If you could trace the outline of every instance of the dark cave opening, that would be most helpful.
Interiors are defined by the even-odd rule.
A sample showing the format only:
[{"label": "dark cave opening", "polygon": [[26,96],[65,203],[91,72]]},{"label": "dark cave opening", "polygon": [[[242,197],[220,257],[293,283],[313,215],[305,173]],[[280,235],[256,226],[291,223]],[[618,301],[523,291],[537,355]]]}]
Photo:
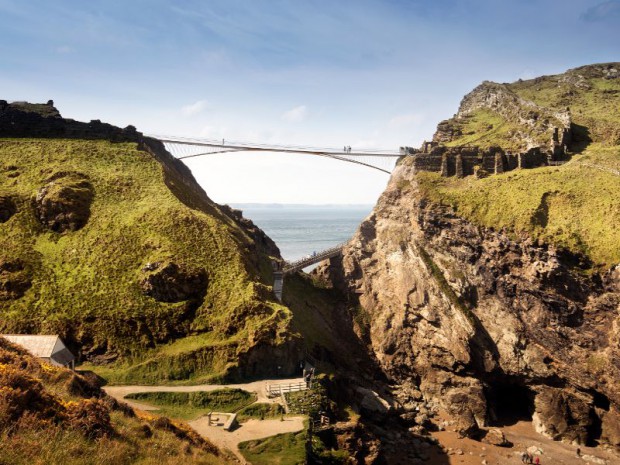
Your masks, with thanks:
[{"label": "dark cave opening", "polygon": [[599,441],[601,437],[602,433],[602,420],[593,408],[590,413],[591,424],[587,428],[587,435],[586,446],[591,447],[595,447],[599,445]]},{"label": "dark cave opening", "polygon": [[587,437],[586,446],[592,447],[596,447],[599,443],[602,433],[602,424],[601,411],[609,411],[610,407],[610,401],[608,397],[603,394],[596,391],[590,391],[593,397],[594,408],[590,409],[590,417],[591,423],[587,428]]},{"label": "dark cave opening", "polygon": [[495,382],[485,387],[485,394],[487,402],[487,416],[490,426],[508,426],[513,425],[519,421],[531,421],[534,410],[534,396],[531,390],[527,386],[513,382],[507,381]]}]

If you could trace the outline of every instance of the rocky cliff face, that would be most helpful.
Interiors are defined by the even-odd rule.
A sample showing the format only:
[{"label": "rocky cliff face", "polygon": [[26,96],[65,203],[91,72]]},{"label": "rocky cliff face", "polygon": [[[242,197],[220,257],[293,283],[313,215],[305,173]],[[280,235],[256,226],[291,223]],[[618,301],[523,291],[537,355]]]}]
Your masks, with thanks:
[{"label": "rocky cliff face", "polygon": [[[555,192],[543,192],[540,200],[527,207],[529,229],[493,228],[493,217],[501,225],[501,204],[488,209],[474,194],[465,194],[482,188],[483,180],[441,181],[441,177],[420,173],[413,157],[405,157],[393,173],[389,185],[340,258],[317,271],[348,295],[355,312],[356,331],[388,378],[403,418],[416,414],[422,402],[431,412],[443,409],[453,418],[453,428],[472,438],[482,434],[481,428],[530,418],[539,432],[553,438],[581,444],[606,444],[620,448],[620,267],[615,260],[593,263],[594,239],[583,240],[570,249],[550,240],[534,239],[539,228],[551,228],[562,217],[545,210]],[[612,135],[618,126],[617,111],[598,99],[603,90],[608,99],[619,83],[601,72],[613,68],[609,64],[568,71],[567,77],[588,72],[588,89],[557,87],[563,76],[541,78],[533,83],[514,84],[521,91],[531,85],[546,86],[545,97],[556,108],[554,89],[573,96],[582,128],[595,128],[594,134]],[[572,182],[565,190],[570,201],[561,212],[566,213],[586,195],[607,196],[604,185],[620,187],[620,179],[611,175],[594,180],[592,173],[579,169],[580,157],[575,164],[558,169],[545,168],[538,174],[503,175],[497,178],[516,193],[533,189],[529,182]],[[458,113],[462,116],[481,108],[500,114],[523,116],[514,120],[525,133],[532,120],[520,111],[527,108],[541,115],[539,106],[528,104],[504,86],[485,83],[465,98]],[[585,157],[594,159],[604,168],[615,165],[618,148],[604,148],[587,151]],[[463,194],[456,203],[426,188],[429,180]],[[557,127],[571,123],[561,114],[550,110],[544,119]],[[484,222],[475,222],[475,208],[487,212]],[[598,207],[613,216],[619,212],[617,203],[607,207]],[[610,256],[617,257],[619,244],[611,242]],[[614,142],[608,136],[593,141],[599,144]],[[598,236],[610,236],[610,223]],[[561,226],[572,235],[570,221]],[[491,196],[487,202],[502,203]]]},{"label": "rocky cliff face", "polygon": [[620,267],[603,274],[587,275],[581,267],[582,258],[523,238],[516,238],[499,231],[477,227],[455,215],[451,209],[428,202],[419,190],[414,170],[407,162],[397,168],[371,216],[365,220],[345,251],[341,261],[324,270],[338,287],[345,289],[367,314],[368,327],[359,330],[368,334],[368,343],[384,371],[396,386],[394,394],[405,408],[418,397],[418,388],[434,408],[443,408],[454,417],[456,430],[474,437],[480,428],[520,417],[532,417],[539,431],[550,436],[584,444],[600,441],[620,446],[620,374],[619,339]]}]

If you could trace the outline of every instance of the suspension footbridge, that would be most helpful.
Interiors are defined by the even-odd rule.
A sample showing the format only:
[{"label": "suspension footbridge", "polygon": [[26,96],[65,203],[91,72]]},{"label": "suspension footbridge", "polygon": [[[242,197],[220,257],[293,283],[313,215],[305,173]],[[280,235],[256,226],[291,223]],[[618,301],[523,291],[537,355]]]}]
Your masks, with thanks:
[{"label": "suspension footbridge", "polygon": [[[398,151],[388,150],[373,150],[353,149],[349,146],[344,146],[340,149],[325,147],[317,147],[275,144],[265,144],[235,141],[228,141],[224,139],[211,139],[156,135],[149,136],[162,142],[168,152],[178,159],[186,159],[219,154],[242,152],[271,152],[298,155],[304,155],[319,156],[363,166],[389,174],[393,169],[399,157],[413,153],[413,150],[408,147],[401,147]],[[292,262],[286,262],[274,272],[274,293],[281,302],[285,276],[322,261],[340,255],[346,242]]]},{"label": "suspension footbridge", "polygon": [[389,174],[393,170],[396,160],[407,152],[404,147],[398,150],[366,149],[352,148],[348,145],[341,148],[303,146],[279,144],[265,144],[249,142],[231,141],[223,139],[211,139],[158,135],[150,135],[150,137],[160,140],[171,154],[179,159],[186,159],[219,154],[239,152],[266,152],[318,156],[324,157],[340,161],[357,164]]}]

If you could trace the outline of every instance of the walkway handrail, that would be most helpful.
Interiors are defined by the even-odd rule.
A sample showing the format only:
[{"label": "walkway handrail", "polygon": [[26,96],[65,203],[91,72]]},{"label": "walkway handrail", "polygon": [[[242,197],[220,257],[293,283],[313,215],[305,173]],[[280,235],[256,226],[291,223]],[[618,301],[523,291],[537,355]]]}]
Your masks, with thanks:
[{"label": "walkway handrail", "polygon": [[304,381],[301,382],[293,383],[284,384],[286,383],[270,384],[266,385],[266,392],[268,396],[276,396],[281,395],[285,393],[296,392],[300,391],[307,390],[308,384]]},{"label": "walkway handrail", "polygon": [[347,241],[308,257],[303,258],[293,262],[286,262],[282,270],[285,275],[298,271],[306,267],[320,262],[326,259],[331,258],[340,254],[343,248],[347,243]]},{"label": "walkway handrail", "polygon": [[347,152],[339,148],[329,147],[318,147],[281,144],[263,144],[250,142],[228,141],[223,141],[220,139],[207,139],[160,135],[149,134],[150,137],[160,140],[161,142],[186,145],[212,147],[216,147],[233,151],[238,150],[273,151],[286,152],[307,153],[333,155],[348,156],[369,156],[380,157],[399,158],[402,154],[401,152],[387,149],[356,149],[352,152]]}]

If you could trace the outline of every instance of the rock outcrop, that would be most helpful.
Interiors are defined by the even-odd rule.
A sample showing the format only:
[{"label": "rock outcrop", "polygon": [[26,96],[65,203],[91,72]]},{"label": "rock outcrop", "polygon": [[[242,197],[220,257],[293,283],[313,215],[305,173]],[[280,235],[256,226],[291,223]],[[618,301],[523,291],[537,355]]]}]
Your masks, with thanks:
[{"label": "rock outcrop", "polygon": [[85,175],[78,173],[59,173],[51,177],[49,182],[36,193],[35,206],[41,224],[55,232],[75,231],[83,227],[87,222],[90,215],[90,207],[94,197],[94,189]]},{"label": "rock outcrop", "polygon": [[[571,118],[570,111],[554,111],[536,104],[519,96],[505,85],[489,81],[485,81],[464,97],[453,121],[457,122],[481,109],[489,110],[516,124],[523,129],[514,137],[521,139],[525,150],[541,146],[541,140],[547,150],[552,151],[558,146],[562,147],[571,143]],[[441,122],[433,139],[438,142],[450,142],[454,136],[448,133],[446,122]]]},{"label": "rock outcrop", "polygon": [[25,263],[19,259],[7,260],[9,259],[0,259],[0,300],[7,300],[16,299],[22,297],[25,291],[31,287],[31,278],[30,273]]},{"label": "rock outcrop", "polygon": [[429,406],[446,410],[455,420],[454,427],[466,436],[479,436],[481,427],[532,416],[539,431],[554,438],[586,444],[602,441],[617,445],[618,415],[620,404],[620,349],[618,273],[613,269],[603,275],[586,273],[587,259],[523,237],[476,226],[457,216],[451,208],[428,201],[420,191],[413,163],[406,160],[395,169],[390,182],[374,210],[345,249],[342,258],[318,270],[366,313],[366,328],[358,328],[358,335],[368,334],[367,344],[394,387],[394,395],[404,406],[409,402],[414,406],[420,390]]},{"label": "rock outcrop", "polygon": [[145,295],[152,297],[156,300],[162,302],[181,302],[190,299],[202,298],[207,290],[208,279],[205,270],[189,271],[179,266],[178,264],[169,262],[167,263],[156,262],[145,265],[142,270],[145,276],[140,281],[140,285]]},{"label": "rock outcrop", "polygon": [[7,221],[16,213],[17,209],[15,204],[12,198],[8,196],[0,196],[0,223],[3,223]]}]

